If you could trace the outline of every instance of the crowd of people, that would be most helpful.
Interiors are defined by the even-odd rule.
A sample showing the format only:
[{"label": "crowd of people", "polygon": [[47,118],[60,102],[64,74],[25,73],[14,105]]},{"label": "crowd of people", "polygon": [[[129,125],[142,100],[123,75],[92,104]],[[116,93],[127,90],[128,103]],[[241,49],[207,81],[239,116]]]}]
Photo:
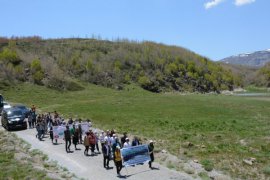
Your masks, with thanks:
[{"label": "crowd of people", "polygon": [[[53,144],[58,144],[57,140],[58,138],[54,136],[53,131],[53,126],[65,126],[64,135],[65,147],[66,153],[71,153],[71,143],[73,143],[75,150],[81,150],[76,146],[79,144],[83,144],[85,148],[84,153],[85,156],[94,156],[98,154],[103,154],[103,168],[110,169],[109,164],[112,159],[116,167],[117,174],[120,175],[120,172],[123,166],[122,163],[121,149],[124,148],[141,145],[140,139],[135,136],[131,142],[126,132],[119,138],[117,134],[114,130],[101,131],[93,130],[91,122],[89,119],[84,120],[80,119],[75,119],[69,118],[67,122],[64,118],[63,118],[55,111],[52,113],[41,114],[37,114],[35,106],[33,105],[28,116],[29,128],[36,128],[37,132],[36,136],[41,142],[47,133],[48,133]],[[153,154],[154,146],[153,141],[150,141],[148,146],[150,158],[149,164],[149,168],[152,168],[152,163],[154,160],[154,152]],[[82,121],[84,123],[88,123],[89,129],[84,135],[81,125]]]}]

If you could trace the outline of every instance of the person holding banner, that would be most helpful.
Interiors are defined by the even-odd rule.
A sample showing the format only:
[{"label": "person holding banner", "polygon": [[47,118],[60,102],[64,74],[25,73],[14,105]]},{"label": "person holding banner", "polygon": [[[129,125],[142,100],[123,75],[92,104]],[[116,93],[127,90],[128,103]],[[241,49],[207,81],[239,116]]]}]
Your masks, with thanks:
[{"label": "person holding banner", "polygon": [[116,169],[118,175],[120,175],[120,172],[122,168],[122,159],[120,150],[120,146],[116,146],[116,151],[115,149],[114,157]]},{"label": "person holding banner", "polygon": [[134,136],[134,138],[132,142],[132,146],[137,146],[141,144],[137,136]]},{"label": "person holding banner", "polygon": [[150,142],[148,146],[150,158],[149,164],[149,168],[153,169],[152,168],[152,163],[154,160],[154,152],[153,154],[154,149],[154,145],[152,140],[150,140]]},{"label": "person holding banner", "polygon": [[126,141],[124,144],[123,148],[127,148],[132,146],[131,145],[129,141],[129,138],[126,138],[125,142]]}]

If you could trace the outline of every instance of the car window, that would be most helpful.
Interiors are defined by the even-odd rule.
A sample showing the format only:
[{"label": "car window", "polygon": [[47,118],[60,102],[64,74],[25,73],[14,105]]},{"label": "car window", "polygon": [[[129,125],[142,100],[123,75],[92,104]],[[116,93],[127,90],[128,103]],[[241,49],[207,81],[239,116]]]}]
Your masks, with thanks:
[{"label": "car window", "polygon": [[14,106],[20,109],[28,109],[24,106]]},{"label": "car window", "polygon": [[7,113],[8,117],[15,116],[21,116],[22,114],[22,112],[20,111],[8,111]]}]

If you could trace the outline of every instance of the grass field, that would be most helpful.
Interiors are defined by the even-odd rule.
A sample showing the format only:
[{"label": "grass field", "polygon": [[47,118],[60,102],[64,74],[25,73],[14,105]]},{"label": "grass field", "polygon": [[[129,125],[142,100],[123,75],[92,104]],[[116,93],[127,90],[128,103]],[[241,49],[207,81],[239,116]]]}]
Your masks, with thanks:
[{"label": "grass field", "polygon": [[[9,102],[18,102],[30,105],[34,104],[43,112],[56,110],[62,114],[67,118],[72,117],[91,118],[96,126],[102,129],[115,129],[120,133],[126,131],[131,134],[149,139],[153,139],[157,141],[156,145],[157,149],[165,149],[179,157],[189,159],[198,159],[202,162],[209,162],[213,164],[215,168],[230,173],[233,177],[248,178],[256,178],[260,177],[264,178],[265,173],[265,169],[269,169],[270,161],[270,96],[260,97],[243,97],[219,95],[184,94],[156,94],[145,91],[132,85],[121,91],[114,90],[92,85],[86,85],[86,90],[75,92],[59,92],[42,87],[29,84],[21,84],[12,88],[4,90],[1,92]],[[251,166],[243,164],[243,159],[251,157],[256,158],[256,162]]]}]

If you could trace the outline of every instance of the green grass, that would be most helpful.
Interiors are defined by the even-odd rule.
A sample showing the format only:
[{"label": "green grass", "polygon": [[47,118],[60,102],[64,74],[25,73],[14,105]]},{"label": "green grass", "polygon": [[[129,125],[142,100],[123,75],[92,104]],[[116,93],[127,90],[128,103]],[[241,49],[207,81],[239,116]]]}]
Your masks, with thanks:
[{"label": "green grass", "polygon": [[33,179],[31,178],[40,179],[44,179],[45,175],[46,177],[46,172],[34,169],[32,165],[29,163],[27,164],[18,162],[14,157],[14,152],[0,152],[0,179],[12,178],[13,179]]},{"label": "green grass", "polygon": [[[72,117],[91,118],[96,126],[102,129],[115,129],[120,133],[126,131],[132,134],[149,139],[153,139],[157,141],[156,146],[161,149],[165,149],[177,156],[186,156],[179,153],[183,143],[190,142],[195,145],[185,148],[193,158],[201,159],[211,159],[215,165],[215,168],[222,169],[224,161],[228,161],[228,171],[238,177],[244,170],[237,162],[242,162],[242,158],[255,157],[258,162],[255,167],[261,168],[270,163],[269,143],[270,121],[270,97],[262,97],[258,98],[217,95],[210,95],[192,94],[188,95],[172,94],[156,94],[145,91],[132,85],[126,88],[122,91],[118,91],[97,86],[85,84],[85,90],[74,92],[60,92],[39,86],[34,86],[30,84],[21,84],[10,89],[1,92],[9,101],[24,103],[28,105],[34,104],[43,112],[56,110],[62,114],[67,118]],[[240,142],[243,138],[247,143],[247,146],[242,146]],[[236,172],[232,168],[240,168]]]}]

